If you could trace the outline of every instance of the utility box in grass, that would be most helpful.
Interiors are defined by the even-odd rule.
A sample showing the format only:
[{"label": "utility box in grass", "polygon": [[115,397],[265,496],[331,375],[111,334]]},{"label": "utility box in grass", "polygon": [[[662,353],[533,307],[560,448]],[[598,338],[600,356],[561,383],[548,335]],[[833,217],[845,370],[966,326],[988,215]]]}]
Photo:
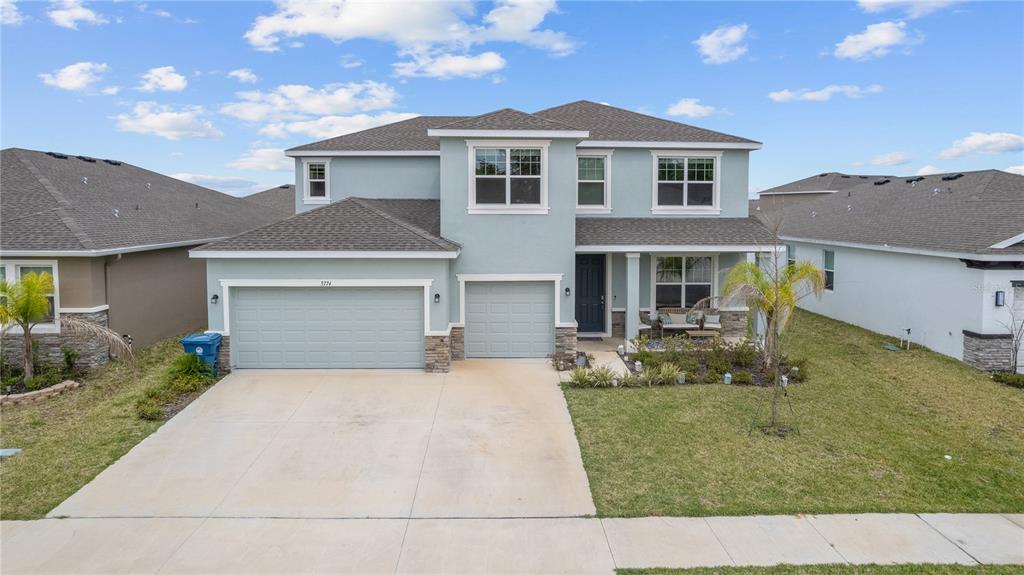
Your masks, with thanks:
[{"label": "utility box in grass", "polygon": [[222,338],[221,334],[215,333],[196,333],[186,336],[180,340],[186,353],[197,355],[212,368],[214,375],[217,375],[217,357]]}]

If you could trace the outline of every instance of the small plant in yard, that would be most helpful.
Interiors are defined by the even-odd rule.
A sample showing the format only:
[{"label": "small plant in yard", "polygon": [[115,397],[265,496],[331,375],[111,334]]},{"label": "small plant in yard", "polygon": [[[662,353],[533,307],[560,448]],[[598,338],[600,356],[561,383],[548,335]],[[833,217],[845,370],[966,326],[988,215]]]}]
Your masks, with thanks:
[{"label": "small plant in yard", "polygon": [[606,366],[601,366],[591,370],[591,378],[593,387],[611,387],[615,385],[616,375],[612,369]]},{"label": "small plant in yard", "polygon": [[754,381],[753,374],[748,371],[740,371],[733,374],[733,384],[738,385],[753,385]]},{"label": "small plant in yard", "polygon": [[136,403],[136,413],[139,418],[147,420],[159,420],[165,416],[164,406],[181,397],[200,392],[211,384],[215,380],[211,366],[194,354],[184,354],[176,358],[168,369],[160,382],[145,389],[143,395]]},{"label": "small plant in yard", "polygon": [[657,374],[659,383],[662,385],[675,385],[677,382],[677,378],[681,372],[678,367],[670,363],[664,363],[659,366]]},{"label": "small plant in yard", "polygon": [[1024,389],[1024,374],[1016,373],[1008,373],[1002,372],[992,374],[992,379],[997,382],[1016,388]]},{"label": "small plant in yard", "polygon": [[591,375],[589,370],[581,367],[576,367],[571,370],[567,384],[574,387],[591,387]]},{"label": "small plant in yard", "polygon": [[640,377],[636,374],[632,372],[628,372],[620,378],[619,382],[619,386],[624,387],[641,387],[643,384]]}]

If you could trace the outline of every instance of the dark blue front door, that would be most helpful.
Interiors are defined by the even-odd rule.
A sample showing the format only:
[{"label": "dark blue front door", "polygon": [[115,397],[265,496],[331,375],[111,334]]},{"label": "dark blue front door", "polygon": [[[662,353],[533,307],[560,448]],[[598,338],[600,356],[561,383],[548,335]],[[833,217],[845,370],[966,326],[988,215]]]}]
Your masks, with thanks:
[{"label": "dark blue front door", "polygon": [[575,316],[578,324],[577,331],[585,333],[600,333],[605,331],[605,293],[606,289],[605,260],[605,254],[581,254],[576,256],[576,285]]}]

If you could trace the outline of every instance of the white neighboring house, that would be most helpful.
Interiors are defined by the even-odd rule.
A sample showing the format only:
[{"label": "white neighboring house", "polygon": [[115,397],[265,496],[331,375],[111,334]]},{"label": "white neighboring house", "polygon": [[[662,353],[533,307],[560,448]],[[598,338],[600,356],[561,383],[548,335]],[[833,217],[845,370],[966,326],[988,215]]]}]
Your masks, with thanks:
[{"label": "white neighboring house", "polygon": [[[901,337],[989,372],[1010,370],[1012,341],[1007,324],[1015,317],[1017,322],[1024,321],[1024,177],[993,169],[982,171],[905,177],[885,176],[853,176],[835,173],[822,174],[763,191],[758,200],[752,200],[750,211],[772,228],[777,226],[790,260],[811,261],[826,271],[828,288],[820,299],[808,298],[801,302],[802,308],[890,336]],[[1024,357],[1019,357],[1016,371],[1024,371]]]}]

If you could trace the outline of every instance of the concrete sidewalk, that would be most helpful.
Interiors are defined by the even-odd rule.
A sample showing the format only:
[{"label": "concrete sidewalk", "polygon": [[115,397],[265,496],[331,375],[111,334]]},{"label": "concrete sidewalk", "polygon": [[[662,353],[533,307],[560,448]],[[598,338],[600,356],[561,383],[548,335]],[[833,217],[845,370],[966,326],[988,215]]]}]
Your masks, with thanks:
[{"label": "concrete sidewalk", "polygon": [[604,519],[585,518],[455,519],[174,518],[90,518],[55,519],[0,523],[0,550],[4,573],[287,573],[330,572],[355,573],[613,573],[615,568],[836,563],[1024,563],[1024,514],[867,514],[851,515]]}]

